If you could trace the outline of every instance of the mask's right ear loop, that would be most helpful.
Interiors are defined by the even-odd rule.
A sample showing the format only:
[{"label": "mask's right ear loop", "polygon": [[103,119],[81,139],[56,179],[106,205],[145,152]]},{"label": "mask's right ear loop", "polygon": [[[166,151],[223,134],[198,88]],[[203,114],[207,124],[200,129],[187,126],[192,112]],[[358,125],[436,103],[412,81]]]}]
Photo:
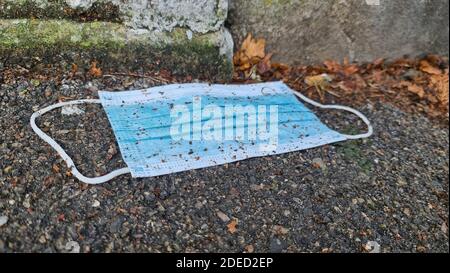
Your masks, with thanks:
[{"label": "mask's right ear loop", "polygon": [[294,94],[301,99],[306,102],[314,106],[324,109],[334,109],[347,111],[352,113],[356,115],[366,124],[368,128],[368,132],[364,134],[353,135],[341,134],[342,135],[348,139],[351,140],[366,138],[370,137],[373,133],[373,128],[370,122],[365,115],[358,111],[350,107],[339,105],[324,105],[317,102],[305,96],[299,92],[291,89]]},{"label": "mask's right ear loop", "polygon": [[34,132],[42,139],[58,152],[62,159],[64,160],[74,176],[81,181],[88,184],[98,184],[106,182],[120,175],[125,174],[131,171],[127,168],[122,168],[111,172],[105,175],[97,177],[91,178],[85,176],[80,173],[76,167],[73,161],[70,157],[65,151],[58,143],[45,133],[36,125],[35,120],[39,117],[48,112],[54,109],[59,108],[64,106],[80,104],[89,103],[100,103],[100,99],[85,99],[83,100],[77,100],[66,102],[62,102],[49,106],[38,111],[32,114],[30,121],[31,126]]}]

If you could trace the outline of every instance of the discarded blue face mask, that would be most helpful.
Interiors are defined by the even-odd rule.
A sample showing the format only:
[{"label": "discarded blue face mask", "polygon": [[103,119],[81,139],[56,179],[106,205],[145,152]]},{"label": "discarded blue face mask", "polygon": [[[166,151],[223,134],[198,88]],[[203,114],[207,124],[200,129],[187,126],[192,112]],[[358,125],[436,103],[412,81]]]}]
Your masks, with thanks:
[{"label": "discarded blue face mask", "polygon": [[[370,137],[373,131],[369,121],[363,114],[351,108],[337,105],[323,105],[311,100],[280,82],[240,85],[175,84],[134,91],[112,92],[99,91],[100,100],[81,100],[58,103],[34,113],[31,118],[32,128],[39,136],[53,147],[67,163],[75,177],[85,183],[94,184],[102,183],[122,174],[129,173],[134,177],[149,177],[218,165],[254,157],[278,154],[306,149],[340,141]],[[73,161],[57,143],[36,126],[35,119],[45,113],[59,107],[83,103],[101,103],[108,116],[123,158],[128,167],[117,170],[101,177],[89,178],[82,175],[77,169]],[[345,110],[357,115],[368,125],[368,132],[360,135],[345,135],[330,129],[319,120],[316,115],[303,105],[298,98],[319,108]]]}]

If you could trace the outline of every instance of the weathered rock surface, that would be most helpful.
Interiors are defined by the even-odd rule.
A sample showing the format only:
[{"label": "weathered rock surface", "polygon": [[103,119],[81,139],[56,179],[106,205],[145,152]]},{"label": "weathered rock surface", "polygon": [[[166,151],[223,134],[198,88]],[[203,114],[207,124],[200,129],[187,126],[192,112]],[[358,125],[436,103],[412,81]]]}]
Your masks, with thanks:
[{"label": "weathered rock surface", "polygon": [[240,44],[248,33],[267,39],[269,51],[276,52],[274,58],[287,63],[304,63],[319,62],[325,59],[341,59],[348,56],[351,60],[364,61],[369,61],[379,57],[396,58],[406,54],[417,55],[424,53],[436,53],[448,55],[449,27],[449,5],[447,0],[424,1],[420,0],[346,0],[340,1],[292,0],[230,0],[229,23],[236,44]]},{"label": "weathered rock surface", "polygon": [[185,1],[171,0],[161,0],[157,1],[143,0],[130,0],[128,1],[118,0],[15,0],[0,0],[0,18],[7,18],[11,19],[22,18],[29,18],[74,19],[84,21],[102,20],[123,22],[126,26],[134,28],[142,28],[161,31],[170,31],[177,27],[185,27],[190,29],[195,32],[204,33],[219,30],[223,24],[227,16],[228,4],[228,0],[189,0]]}]

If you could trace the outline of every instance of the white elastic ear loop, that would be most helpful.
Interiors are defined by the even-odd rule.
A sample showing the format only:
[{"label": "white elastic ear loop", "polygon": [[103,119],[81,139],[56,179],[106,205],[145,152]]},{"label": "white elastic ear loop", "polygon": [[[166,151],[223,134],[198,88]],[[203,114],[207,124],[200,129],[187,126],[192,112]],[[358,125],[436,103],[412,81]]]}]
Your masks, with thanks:
[{"label": "white elastic ear loop", "polygon": [[82,100],[77,100],[66,102],[62,102],[49,106],[38,111],[32,114],[30,121],[31,126],[34,132],[42,139],[55,149],[61,157],[67,164],[68,168],[69,168],[74,176],[81,181],[88,184],[98,184],[103,183],[123,174],[129,173],[131,171],[127,168],[122,168],[111,172],[105,175],[99,177],[91,178],[85,176],[81,174],[75,166],[74,162],[70,157],[59,144],[46,134],[35,124],[35,119],[50,111],[57,108],[69,105],[72,105],[88,103],[100,103],[100,99],[84,99]]},{"label": "white elastic ear loop", "polygon": [[324,105],[317,102],[305,96],[299,92],[294,90],[292,90],[296,96],[303,100],[304,101],[314,106],[324,109],[334,109],[347,111],[352,113],[356,115],[363,120],[363,122],[367,125],[368,129],[368,132],[364,134],[353,135],[341,134],[342,135],[348,139],[351,140],[366,138],[370,137],[373,133],[373,128],[370,122],[365,115],[364,115],[360,112],[350,107],[339,105]]}]

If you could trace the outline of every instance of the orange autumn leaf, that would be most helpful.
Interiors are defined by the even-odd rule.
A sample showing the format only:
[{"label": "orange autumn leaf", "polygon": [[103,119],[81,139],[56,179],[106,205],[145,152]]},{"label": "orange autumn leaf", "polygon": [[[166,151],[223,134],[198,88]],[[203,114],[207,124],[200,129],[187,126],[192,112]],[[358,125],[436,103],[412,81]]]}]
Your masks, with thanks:
[{"label": "orange autumn leaf", "polygon": [[335,61],[329,60],[328,60],[323,63],[330,73],[342,73],[347,76],[353,75],[354,74],[359,71],[359,69],[358,65],[354,64],[349,64],[349,61],[347,57],[344,61],[344,65],[342,65]]},{"label": "orange autumn leaf", "polygon": [[[250,60],[243,51],[239,51],[235,53],[233,57],[233,62],[236,67],[240,70],[245,70],[251,66],[250,64]],[[247,66],[249,67],[246,67]]]},{"label": "orange autumn leaf", "polygon": [[441,75],[432,75],[430,78],[430,83],[431,87],[435,88],[437,95],[438,100],[442,103],[440,104],[447,105],[449,102],[449,80],[448,69],[445,74]]},{"label": "orange autumn leaf", "polygon": [[441,75],[442,73],[441,69],[438,68],[432,65],[426,60],[422,60],[420,63],[420,68],[423,72],[434,75]]},{"label": "orange autumn leaf", "polygon": [[280,71],[282,73],[288,73],[290,69],[290,66],[286,64],[280,63],[272,63],[271,67],[275,70],[278,71]]},{"label": "orange autumn leaf", "polygon": [[59,173],[60,171],[60,169],[58,165],[57,164],[53,164],[52,169],[55,173]]},{"label": "orange autumn leaf", "polygon": [[283,74],[273,67],[271,60],[273,54],[267,54],[266,56],[265,49],[266,43],[265,39],[254,39],[250,33],[245,39],[242,44],[239,50],[234,54],[233,59],[233,63],[235,68],[235,72],[233,77],[237,79],[243,77],[246,79],[260,79],[260,76],[264,75],[268,75]]},{"label": "orange autumn leaf", "polygon": [[78,70],[78,65],[74,63],[72,63],[71,67],[71,71],[72,73],[76,73]]},{"label": "orange autumn leaf", "polygon": [[401,81],[397,84],[393,85],[393,87],[400,88],[406,87],[406,88],[408,91],[417,95],[421,98],[424,98],[425,96],[425,92],[423,88],[423,87],[408,81]]},{"label": "orange autumn leaf", "polygon": [[89,70],[89,74],[94,77],[98,77],[102,76],[102,72],[101,68],[97,67],[97,62],[95,61],[91,63],[91,66]]},{"label": "orange autumn leaf", "polygon": [[351,75],[352,75],[359,71],[359,67],[355,64],[354,65],[350,65],[346,66],[343,70],[343,73],[348,76]]},{"label": "orange autumn leaf", "polygon": [[425,96],[425,92],[423,88],[423,87],[420,86],[416,84],[409,84],[407,87],[408,91],[415,94],[419,96],[419,98],[423,98]]},{"label": "orange autumn leaf", "polygon": [[342,68],[340,64],[335,61],[329,60],[328,60],[324,62],[324,64],[329,71],[335,73],[339,72]]},{"label": "orange autumn leaf", "polygon": [[232,219],[228,225],[227,226],[229,232],[233,234],[234,233],[237,231],[236,224],[237,226],[237,221],[236,219]]},{"label": "orange autumn leaf", "polygon": [[249,34],[242,44],[241,48],[234,54],[233,58],[233,62],[235,66],[238,70],[242,71],[246,71],[250,70],[253,66],[257,64],[263,59],[266,64],[270,60],[270,56],[266,58],[265,49],[265,39],[253,39],[251,34]]},{"label": "orange autumn leaf", "polygon": [[249,34],[242,44],[241,51],[251,60],[255,58],[257,58],[261,59],[265,57],[265,46],[266,42],[265,39],[253,39],[251,34]]}]

